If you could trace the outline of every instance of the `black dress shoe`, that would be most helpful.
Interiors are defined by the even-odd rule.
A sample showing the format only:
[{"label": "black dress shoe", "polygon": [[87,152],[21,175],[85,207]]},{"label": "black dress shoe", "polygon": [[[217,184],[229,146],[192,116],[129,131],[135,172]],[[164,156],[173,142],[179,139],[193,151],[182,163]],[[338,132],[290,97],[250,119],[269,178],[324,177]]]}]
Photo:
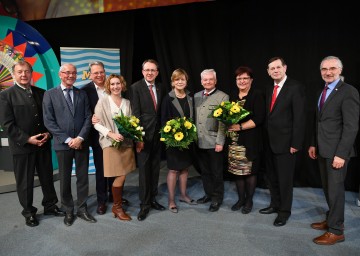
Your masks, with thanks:
[{"label": "black dress shoe", "polygon": [[211,201],[211,198],[206,195],[201,198],[197,200],[198,205],[199,204],[203,204]]},{"label": "black dress shoe", "polygon": [[270,206],[271,207],[264,208],[259,210],[259,213],[264,214],[268,214],[277,213],[278,211],[278,209]]},{"label": "black dress shoe", "polygon": [[240,210],[243,205],[244,205],[245,201],[243,200],[238,200],[231,208],[232,211],[236,211]]},{"label": "black dress shoe", "polygon": [[93,216],[86,211],[82,212],[78,212],[77,215],[80,218],[88,222],[92,223],[96,223],[97,221]]},{"label": "black dress shoe", "polygon": [[39,223],[35,215],[29,217],[25,217],[26,223],[26,225],[30,227],[34,227],[39,225]]},{"label": "black dress shoe", "polygon": [[75,217],[73,213],[66,213],[64,220],[64,224],[67,226],[71,226],[74,222],[75,221]]},{"label": "black dress shoe", "polygon": [[154,202],[151,202],[151,208],[155,209],[156,210],[161,210],[159,211],[165,210],[165,207],[160,204],[156,201],[152,201]]},{"label": "black dress shoe", "polygon": [[211,212],[215,212],[219,210],[221,204],[217,202],[212,202],[209,208],[210,213]]},{"label": "black dress shoe", "polygon": [[96,211],[99,215],[104,215],[106,213],[107,209],[107,207],[105,203],[99,203]]},{"label": "black dress shoe", "polygon": [[130,203],[127,199],[123,198],[122,199],[122,204],[126,206],[130,206]]},{"label": "black dress shoe", "polygon": [[141,209],[139,213],[138,214],[137,218],[140,222],[141,221],[145,220],[149,212],[149,210],[147,209]]},{"label": "black dress shoe", "polygon": [[275,220],[273,224],[275,224],[273,225],[277,227],[284,226],[286,224],[287,220],[288,219],[284,217],[280,217],[278,216]]},{"label": "black dress shoe", "polygon": [[44,210],[44,215],[53,215],[59,217],[63,217],[67,214],[65,212],[60,209],[57,206],[53,207],[54,208]]}]

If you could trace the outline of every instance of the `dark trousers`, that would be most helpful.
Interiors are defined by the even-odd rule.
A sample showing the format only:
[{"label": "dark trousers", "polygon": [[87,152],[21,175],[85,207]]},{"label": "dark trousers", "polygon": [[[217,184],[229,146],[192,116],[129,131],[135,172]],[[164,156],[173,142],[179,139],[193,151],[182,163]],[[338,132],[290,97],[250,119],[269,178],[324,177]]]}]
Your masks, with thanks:
[{"label": "dark trousers", "polygon": [[346,161],[343,168],[339,169],[333,169],[332,166],[333,159],[323,158],[319,156],[318,161],[322,184],[323,189],[325,196],[329,209],[327,216],[327,224],[329,228],[329,232],[339,235],[343,234],[344,213],[345,203],[345,193],[344,182],[346,177],[348,160]]},{"label": "dark trousers", "polygon": [[212,202],[222,203],[224,194],[223,168],[223,164],[224,158],[223,152],[217,152],[213,149],[202,149],[198,148],[197,150],[198,164],[200,168],[201,172],[201,176],[205,193],[207,196],[211,197]]},{"label": "dark trousers", "polygon": [[98,203],[104,203],[108,201],[108,194],[111,195],[112,193],[112,184],[114,180],[114,178],[110,178],[104,177],[103,160],[103,152],[101,146],[96,146],[98,147],[92,147],[94,162],[94,163],[96,170],[96,187],[97,199]]},{"label": "dark trousers", "polygon": [[29,217],[36,214],[37,208],[33,206],[33,199],[34,179],[35,169],[36,169],[40,183],[43,195],[42,205],[43,205],[45,210],[53,208],[58,201],[53,181],[53,168],[50,148],[37,151],[27,154],[21,154],[13,155],[13,161],[17,192],[20,204],[23,208],[22,215],[25,217]]},{"label": "dark trousers", "polygon": [[140,207],[143,209],[149,209],[151,202],[155,200],[155,198],[158,193],[158,187],[160,168],[161,151],[160,136],[159,134],[155,134],[152,141],[145,141],[144,145],[144,149],[139,153],[137,153],[137,161],[139,172],[139,198],[141,202]]},{"label": "dark trousers", "polygon": [[86,211],[87,206],[86,202],[88,197],[89,189],[88,173],[89,157],[89,148],[87,147],[80,150],[75,150],[73,149],[60,151],[56,151],[59,166],[60,186],[61,201],[63,209],[68,213],[74,212],[74,202],[71,189],[71,178],[73,159],[75,159],[76,184],[77,192],[77,202],[78,212],[82,212]]},{"label": "dark trousers", "polygon": [[291,214],[292,203],[293,199],[293,181],[295,169],[296,159],[296,154],[285,153],[283,154],[274,154],[268,146],[266,157],[266,165],[267,177],[269,181],[269,188],[271,196],[271,201],[270,206],[278,209],[278,215],[282,217],[288,218]]}]

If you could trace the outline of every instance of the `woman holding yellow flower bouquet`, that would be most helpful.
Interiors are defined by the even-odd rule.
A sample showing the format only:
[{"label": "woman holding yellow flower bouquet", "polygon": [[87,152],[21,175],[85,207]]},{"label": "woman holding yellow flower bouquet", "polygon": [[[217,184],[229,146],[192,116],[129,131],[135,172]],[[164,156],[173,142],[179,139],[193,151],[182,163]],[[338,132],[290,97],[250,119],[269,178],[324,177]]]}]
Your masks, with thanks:
[{"label": "woman holding yellow flower bouquet", "polygon": [[[113,215],[121,220],[131,220],[131,217],[122,209],[122,193],[126,175],[136,169],[135,158],[133,147],[133,141],[120,134],[114,121],[113,118],[122,112],[126,116],[130,116],[131,112],[130,101],[121,97],[121,93],[126,90],[126,81],[122,76],[115,74],[110,74],[105,82],[105,90],[107,94],[99,100],[95,108],[95,115],[99,121],[93,126],[100,133],[99,142],[103,150],[104,172],[104,177],[115,177],[112,187],[113,198],[114,202],[112,209]],[[115,147],[112,145],[120,145]]]},{"label": "woman holding yellow flower bouquet", "polygon": [[237,68],[235,72],[236,84],[238,88],[238,94],[230,100],[240,101],[244,108],[250,112],[248,116],[237,123],[229,126],[228,129],[229,132],[236,132],[238,136],[235,147],[229,146],[228,163],[228,171],[234,175],[235,182],[239,199],[231,208],[234,211],[240,210],[243,207],[241,211],[243,214],[247,214],[251,212],[253,205],[253,196],[256,188],[257,176],[256,176],[260,166],[260,153],[262,150],[262,133],[261,126],[265,117],[265,100],[261,92],[253,88],[252,89],[253,75],[252,69],[242,66]]},{"label": "woman holding yellow flower bouquet", "polygon": [[[193,118],[193,98],[189,95],[189,91],[186,90],[188,78],[187,73],[182,69],[177,69],[172,73],[171,80],[171,85],[173,90],[166,95],[162,103],[161,110],[161,121],[164,128],[164,132],[168,131],[165,129],[171,129],[171,126],[166,126],[167,122],[177,117]],[[166,148],[167,166],[169,170],[167,178],[169,210],[175,213],[179,212],[175,202],[175,190],[177,181],[177,177],[179,177],[180,198],[180,202],[184,202],[192,205],[197,203],[186,194],[188,173],[188,169],[192,163],[191,153],[190,149],[179,149],[176,147],[170,147]],[[182,140],[184,134],[180,133],[174,135],[177,136],[176,140]]]}]

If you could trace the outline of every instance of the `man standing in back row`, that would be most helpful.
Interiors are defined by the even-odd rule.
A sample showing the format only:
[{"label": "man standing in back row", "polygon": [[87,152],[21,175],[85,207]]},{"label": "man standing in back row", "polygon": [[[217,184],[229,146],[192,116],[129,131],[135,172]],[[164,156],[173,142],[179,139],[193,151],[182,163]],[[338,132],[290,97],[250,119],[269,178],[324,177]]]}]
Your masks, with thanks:
[{"label": "man standing in back row", "polygon": [[272,84],[266,88],[266,124],[265,122],[267,142],[265,144],[267,177],[269,181],[269,186],[271,197],[270,206],[260,210],[260,214],[268,214],[277,213],[278,215],[273,224],[277,227],[285,225],[291,214],[293,195],[293,182],[297,153],[302,147],[304,137],[305,121],[305,93],[303,85],[297,81],[286,76],[287,66],[282,57],[274,57],[269,60],[267,70],[268,74],[273,80]]},{"label": "man standing in back row", "polygon": [[345,197],[344,181],[346,177],[347,167],[350,157],[355,156],[355,141],[358,130],[359,114],[359,93],[354,87],[342,81],[340,77],[343,69],[343,65],[340,59],[334,56],[328,56],[322,60],[320,67],[321,76],[325,83],[324,87],[318,98],[315,127],[312,142],[308,152],[311,159],[317,159],[319,167],[323,189],[329,210],[327,211],[325,221],[310,224],[313,229],[322,230],[326,231],[324,234],[312,240],[314,243],[322,245],[331,245],[345,240],[344,233],[344,219]]}]

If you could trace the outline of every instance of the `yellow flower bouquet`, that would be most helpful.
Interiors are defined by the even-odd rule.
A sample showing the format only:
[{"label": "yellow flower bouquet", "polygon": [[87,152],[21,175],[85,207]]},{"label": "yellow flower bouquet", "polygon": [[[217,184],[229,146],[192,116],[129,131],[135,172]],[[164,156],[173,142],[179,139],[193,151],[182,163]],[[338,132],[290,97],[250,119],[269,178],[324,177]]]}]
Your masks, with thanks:
[{"label": "yellow flower bouquet", "polygon": [[180,149],[180,150],[184,149],[188,149],[190,144],[197,139],[196,127],[191,118],[181,117],[169,120],[161,129],[160,132],[161,136],[160,140],[166,144],[166,148],[171,147],[175,147]]},{"label": "yellow flower bouquet", "polygon": [[224,101],[219,105],[218,105],[214,108],[209,116],[210,117],[215,118],[226,125],[229,125],[238,123],[239,121],[243,119],[251,113],[242,107],[242,105],[243,105],[241,101],[233,102],[228,101]]},{"label": "yellow flower bouquet", "polygon": [[[125,116],[121,110],[121,113],[113,117],[113,119],[118,129],[119,133],[123,135],[123,137],[134,140],[135,142],[142,141],[143,141],[143,137],[145,134],[144,130],[143,132],[143,127],[139,125],[139,121],[140,122],[138,118],[134,116]],[[115,141],[113,141],[112,144],[115,148],[119,148],[121,146],[121,142]]]}]

